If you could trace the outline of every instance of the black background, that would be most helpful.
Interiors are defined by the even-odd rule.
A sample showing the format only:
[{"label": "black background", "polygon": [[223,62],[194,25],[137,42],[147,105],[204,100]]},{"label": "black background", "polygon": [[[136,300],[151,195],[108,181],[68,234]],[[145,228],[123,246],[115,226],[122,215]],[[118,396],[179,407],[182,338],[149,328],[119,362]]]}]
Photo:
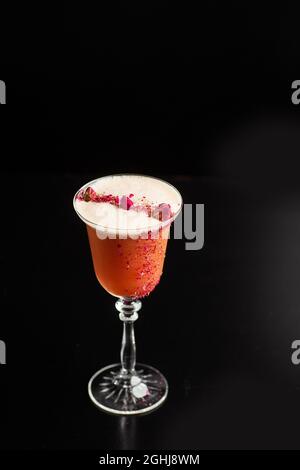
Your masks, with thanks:
[{"label": "black background", "polygon": [[[7,342],[7,365],[1,367],[3,401],[8,418],[1,444],[11,449],[299,449],[300,395],[300,366],[291,365],[291,341],[300,339],[299,288],[299,154],[299,108],[291,103],[291,82],[299,78],[299,11],[287,3],[270,8],[235,2],[218,3],[212,1],[197,8],[165,2],[138,2],[99,6],[92,3],[61,2],[59,6],[25,4],[14,11],[3,8],[8,27],[3,30],[0,77],[7,84],[7,106],[1,106],[1,175],[2,195],[1,266],[1,338]],[[139,172],[163,177],[178,187],[187,203],[205,203],[205,247],[197,252],[187,252],[183,241],[171,241],[162,282],[144,304],[137,327],[138,358],[162,369],[170,382],[170,395],[164,407],[149,416],[134,419],[112,417],[101,413],[90,404],[86,388],[89,377],[100,367],[117,360],[121,328],[110,297],[98,285],[93,273],[85,231],[72,209],[72,194],[86,181],[102,175],[121,172]]]}]

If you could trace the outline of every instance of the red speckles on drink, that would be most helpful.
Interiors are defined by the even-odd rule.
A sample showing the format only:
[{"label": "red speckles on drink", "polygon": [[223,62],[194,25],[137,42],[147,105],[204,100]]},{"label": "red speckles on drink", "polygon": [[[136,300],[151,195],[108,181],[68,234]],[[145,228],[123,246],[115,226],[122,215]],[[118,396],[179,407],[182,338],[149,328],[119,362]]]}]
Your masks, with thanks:
[{"label": "red speckles on drink", "polygon": [[162,234],[168,235],[169,226],[161,230],[158,237],[154,239],[148,238],[143,238],[133,239],[129,238],[123,239],[119,238],[115,239],[99,239],[96,234],[96,230],[89,226],[87,226],[91,249],[93,257],[95,271],[98,279],[102,286],[110,293],[117,296],[127,296],[135,298],[139,298],[147,296],[155,287],[158,283],[162,273],[168,237]]}]

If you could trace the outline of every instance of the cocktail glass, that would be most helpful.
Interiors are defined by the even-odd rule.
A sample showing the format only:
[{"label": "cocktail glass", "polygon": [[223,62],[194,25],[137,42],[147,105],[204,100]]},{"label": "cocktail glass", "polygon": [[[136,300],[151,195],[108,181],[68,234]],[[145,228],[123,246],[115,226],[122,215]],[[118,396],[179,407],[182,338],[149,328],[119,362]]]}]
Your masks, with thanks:
[{"label": "cocktail glass", "polygon": [[168,185],[176,194],[178,199],[178,209],[166,220],[158,220],[155,229],[148,230],[149,227],[140,227],[139,231],[128,229],[107,233],[108,227],[103,227],[85,218],[78,210],[76,203],[78,194],[97,183],[101,178],[88,183],[78,190],[74,197],[73,204],[76,212],[86,225],[95,273],[100,284],[112,295],[118,298],[115,304],[120,319],[123,323],[123,333],[120,358],[120,363],[107,366],[96,372],[89,381],[88,388],[89,395],[94,404],[104,411],[120,415],[136,415],[152,411],[161,405],[166,399],[168,392],[168,384],[164,376],[154,367],[136,362],[136,348],[134,330],[134,323],[137,319],[142,304],[140,299],[151,292],[159,282],[162,272],[170,228],[171,224],[181,211],[182,201],[180,194],[172,185],[160,179],[138,175],[128,175],[146,178],[156,184]]}]

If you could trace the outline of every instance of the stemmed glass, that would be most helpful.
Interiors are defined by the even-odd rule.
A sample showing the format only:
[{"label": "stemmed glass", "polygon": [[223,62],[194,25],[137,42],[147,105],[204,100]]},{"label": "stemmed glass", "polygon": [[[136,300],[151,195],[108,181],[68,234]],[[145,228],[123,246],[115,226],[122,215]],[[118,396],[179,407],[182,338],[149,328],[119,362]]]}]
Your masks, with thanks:
[{"label": "stemmed glass", "polygon": [[154,410],[164,402],[168,393],[168,384],[164,376],[155,368],[144,364],[136,363],[136,348],[134,330],[134,323],[138,318],[138,314],[142,305],[140,298],[150,293],[158,283],[162,272],[171,223],[181,211],[182,201],[180,194],[173,186],[162,180],[142,175],[113,175],[113,177],[124,176],[144,178],[148,185],[152,183],[162,188],[167,187],[177,199],[177,209],[165,220],[161,218],[157,219],[155,229],[140,227],[138,232],[127,228],[125,232],[114,227],[105,227],[88,218],[80,209],[78,202],[79,195],[81,195],[105,178],[111,178],[111,176],[100,178],[86,184],[78,190],[74,197],[73,203],[76,213],[86,224],[95,273],[100,284],[112,295],[118,298],[115,304],[120,319],[123,323],[123,333],[120,358],[120,363],[106,366],[95,373],[90,380],[88,386],[88,393],[94,404],[104,411],[120,415],[136,415]]}]

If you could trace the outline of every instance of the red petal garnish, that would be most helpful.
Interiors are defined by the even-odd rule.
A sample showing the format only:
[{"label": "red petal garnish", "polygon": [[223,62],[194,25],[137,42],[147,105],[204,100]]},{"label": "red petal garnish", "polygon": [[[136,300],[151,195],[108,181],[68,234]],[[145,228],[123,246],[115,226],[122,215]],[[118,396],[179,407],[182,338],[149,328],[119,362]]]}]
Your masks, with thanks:
[{"label": "red petal garnish", "polygon": [[91,187],[87,187],[85,190],[81,190],[78,194],[76,198],[77,199],[87,202],[91,201],[94,202],[106,202],[114,205],[118,205],[119,203],[119,198],[118,196],[114,196],[110,194],[108,195],[103,195],[97,194],[95,190]]},{"label": "red petal garnish", "polygon": [[[173,216],[170,204],[162,203],[157,206],[153,206],[147,203],[143,203],[135,206],[131,198],[135,196],[132,193],[128,196],[124,195],[120,196],[115,196],[111,194],[97,194],[95,190],[91,187],[88,187],[84,190],[82,190],[77,194],[76,199],[87,202],[91,201],[99,203],[109,203],[118,206],[124,210],[128,210],[132,209],[138,212],[142,211],[146,213],[148,217],[152,217],[156,218],[161,221],[165,221],[169,219]],[[144,195],[141,199],[145,199]]]},{"label": "red petal garnish", "polygon": [[133,201],[131,199],[127,198],[127,209],[128,211],[133,204]]},{"label": "red petal garnish", "polygon": [[91,201],[96,200],[97,196],[97,194],[93,188],[90,187],[86,188],[84,195],[84,200],[88,202],[88,201],[93,200]]},{"label": "red petal garnish", "polygon": [[133,201],[128,197],[127,196],[123,196],[120,198],[119,205],[122,209],[129,210],[132,205],[133,205]]}]

